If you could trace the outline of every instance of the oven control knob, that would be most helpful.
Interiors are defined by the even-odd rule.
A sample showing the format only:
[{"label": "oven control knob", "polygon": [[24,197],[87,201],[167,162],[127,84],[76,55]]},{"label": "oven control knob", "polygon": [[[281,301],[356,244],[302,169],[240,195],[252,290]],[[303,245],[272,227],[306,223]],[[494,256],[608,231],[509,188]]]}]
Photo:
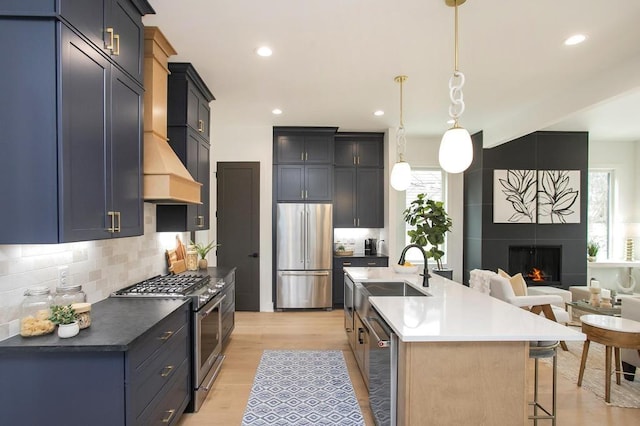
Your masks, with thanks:
[{"label": "oven control knob", "polygon": [[207,292],[211,294],[218,292],[217,291],[217,290],[213,288],[208,288]]},{"label": "oven control knob", "polygon": [[199,298],[200,302],[203,303],[207,302],[209,298],[205,295],[201,295]]}]

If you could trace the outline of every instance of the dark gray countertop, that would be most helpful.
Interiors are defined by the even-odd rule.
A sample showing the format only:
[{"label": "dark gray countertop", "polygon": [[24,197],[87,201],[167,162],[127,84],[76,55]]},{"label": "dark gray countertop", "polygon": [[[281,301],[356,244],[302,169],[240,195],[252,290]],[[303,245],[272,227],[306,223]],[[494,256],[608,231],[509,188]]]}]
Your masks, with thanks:
[{"label": "dark gray countertop", "polygon": [[98,351],[126,351],[134,341],[164,318],[191,301],[180,299],[130,298],[108,298],[92,305],[90,327],[84,329],[75,337],[64,339],[59,338],[56,331],[50,334],[42,336],[24,337],[17,335],[0,342],[0,353],[12,351],[77,351],[81,352]]}]

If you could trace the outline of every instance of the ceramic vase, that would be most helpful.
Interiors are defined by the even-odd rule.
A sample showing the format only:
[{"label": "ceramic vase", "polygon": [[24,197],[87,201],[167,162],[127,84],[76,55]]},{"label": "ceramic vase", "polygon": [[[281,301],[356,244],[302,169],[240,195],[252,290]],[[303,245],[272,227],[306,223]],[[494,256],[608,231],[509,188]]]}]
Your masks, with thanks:
[{"label": "ceramic vase", "polygon": [[201,269],[206,269],[208,267],[208,263],[207,259],[200,259],[198,262],[198,267]]},{"label": "ceramic vase", "polygon": [[79,325],[77,321],[74,322],[70,324],[60,324],[58,327],[58,336],[61,338],[69,338],[75,336],[79,333]]}]

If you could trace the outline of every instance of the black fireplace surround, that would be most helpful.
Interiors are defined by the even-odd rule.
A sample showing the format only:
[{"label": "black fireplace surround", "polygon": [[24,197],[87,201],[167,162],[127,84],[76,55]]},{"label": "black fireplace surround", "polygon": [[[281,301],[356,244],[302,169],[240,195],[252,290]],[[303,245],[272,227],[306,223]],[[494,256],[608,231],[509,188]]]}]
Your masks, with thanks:
[{"label": "black fireplace surround", "polygon": [[548,246],[537,245],[533,246],[509,246],[508,265],[508,270],[511,275],[521,273],[525,280],[528,286],[552,286],[561,287],[562,246]]}]

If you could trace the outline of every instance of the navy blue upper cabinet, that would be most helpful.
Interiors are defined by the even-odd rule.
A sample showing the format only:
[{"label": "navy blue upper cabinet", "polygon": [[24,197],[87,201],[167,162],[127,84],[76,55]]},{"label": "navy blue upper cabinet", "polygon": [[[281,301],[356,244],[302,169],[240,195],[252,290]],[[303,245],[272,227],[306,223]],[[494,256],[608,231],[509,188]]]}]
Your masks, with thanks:
[{"label": "navy blue upper cabinet", "polygon": [[[0,54],[16,59],[2,69],[6,76],[0,83],[3,102],[0,108],[0,138],[4,151],[0,159],[0,191],[3,195],[4,206],[0,211],[0,244],[57,243],[139,235],[143,233],[142,172],[142,84],[116,64],[104,50],[95,46],[90,39],[49,11],[38,10],[27,16],[11,16],[3,10],[0,14],[0,39],[14,41],[0,45]],[[137,13],[137,21],[141,27],[141,14]],[[63,4],[83,3],[61,0]],[[141,54],[143,45],[136,47]]]},{"label": "navy blue upper cabinet", "polygon": [[277,164],[333,164],[333,144],[336,128],[327,128],[279,127],[274,129],[274,162]]},{"label": "navy blue upper cabinet", "polygon": [[191,63],[175,63],[170,62],[168,66],[170,73],[168,79],[168,97],[167,114],[169,143],[193,178],[202,185],[201,190],[201,204],[183,204],[161,205],[156,206],[157,218],[157,231],[193,231],[209,229],[210,225],[210,134],[209,130],[210,122],[210,110],[209,103],[215,99],[210,90],[194,68]]}]

